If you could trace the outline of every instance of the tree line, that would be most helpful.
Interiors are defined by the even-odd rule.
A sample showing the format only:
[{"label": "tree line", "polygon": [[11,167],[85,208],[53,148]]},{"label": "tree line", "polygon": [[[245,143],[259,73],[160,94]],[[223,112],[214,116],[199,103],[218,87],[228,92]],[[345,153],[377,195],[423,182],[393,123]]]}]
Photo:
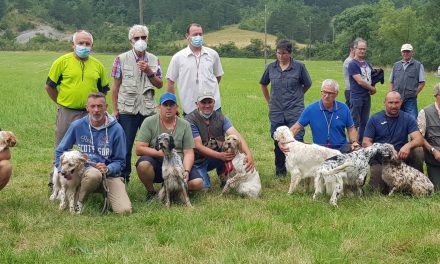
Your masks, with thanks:
[{"label": "tree line", "polygon": [[[373,64],[389,65],[399,58],[400,45],[410,42],[415,48],[416,58],[423,62],[427,69],[436,69],[440,62],[440,15],[440,1],[436,0],[216,0],[151,0],[143,2],[143,21],[149,28],[151,37],[149,46],[156,54],[165,55],[172,54],[179,49],[173,42],[183,38],[187,24],[197,22],[203,25],[205,32],[218,30],[227,25],[236,24],[242,29],[264,32],[266,20],[267,32],[275,35],[280,39],[289,39],[295,42],[307,44],[306,48],[297,50],[295,57],[302,59],[321,59],[340,60],[346,57],[349,43],[357,37],[367,39],[369,48],[368,58]],[[49,40],[40,35],[27,44],[19,45],[13,41],[20,31],[33,28],[40,23],[49,24],[62,31],[71,31],[86,28],[92,31],[96,40],[95,50],[103,52],[121,52],[129,47],[127,40],[127,28],[139,22],[139,0],[98,0],[94,1],[82,0],[0,0],[0,49],[38,49],[61,50],[66,48],[65,44]],[[248,47],[240,49],[230,42],[216,47],[222,56],[235,57],[261,57],[268,48],[257,40],[253,40]],[[268,54],[275,53],[269,50]]]}]

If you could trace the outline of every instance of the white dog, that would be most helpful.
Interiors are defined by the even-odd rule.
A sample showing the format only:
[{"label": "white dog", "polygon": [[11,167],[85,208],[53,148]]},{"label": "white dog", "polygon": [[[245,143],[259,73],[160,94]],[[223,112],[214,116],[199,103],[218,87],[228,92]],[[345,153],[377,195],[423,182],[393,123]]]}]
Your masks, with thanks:
[{"label": "white dog", "polygon": [[239,194],[253,198],[258,198],[261,193],[261,184],[259,174],[256,168],[249,172],[246,171],[246,155],[240,151],[240,142],[239,138],[235,134],[227,136],[223,145],[224,152],[229,152],[235,154],[235,156],[231,162],[227,162],[225,166],[229,169],[225,171],[225,175],[227,175],[228,179],[222,191],[222,194],[227,193],[231,189],[235,189]]},{"label": "white dog", "polygon": [[69,209],[71,213],[81,214],[82,205],[78,202],[78,198],[81,181],[83,177],[85,169],[85,164],[88,159],[87,155],[80,152],[76,150],[71,150],[63,153],[60,159],[60,164],[61,168],[60,172],[55,166],[53,174],[53,183],[54,183],[52,196],[50,196],[50,200],[60,199],[60,204],[59,209],[64,210],[67,206],[66,202],[68,201],[69,205]]},{"label": "white dog", "polygon": [[288,193],[291,194],[297,190],[297,187],[301,180],[309,180],[309,186],[305,186],[308,191],[313,190],[313,180],[310,180],[315,178],[317,169],[323,161],[331,157],[341,154],[341,152],[337,150],[328,148],[314,144],[306,144],[295,140],[292,131],[286,126],[282,126],[277,128],[274,134],[274,139],[288,147],[290,152],[286,153],[286,167],[291,175],[291,181]]}]

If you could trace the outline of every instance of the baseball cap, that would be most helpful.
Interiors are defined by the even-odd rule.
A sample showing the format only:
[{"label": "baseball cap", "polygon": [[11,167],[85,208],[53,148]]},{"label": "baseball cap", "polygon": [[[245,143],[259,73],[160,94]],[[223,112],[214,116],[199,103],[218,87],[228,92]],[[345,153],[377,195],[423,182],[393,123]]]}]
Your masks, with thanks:
[{"label": "baseball cap", "polygon": [[198,98],[197,97],[197,102],[199,102],[205,99],[211,99],[215,100],[214,95],[215,94],[211,91],[207,90],[200,92]]},{"label": "baseball cap", "polygon": [[413,49],[412,45],[410,44],[403,44],[401,48],[401,51],[412,51]]},{"label": "baseball cap", "polygon": [[166,102],[169,101],[173,101],[171,102],[177,103],[177,100],[175,95],[171,93],[167,92],[163,94],[160,97],[160,103],[161,105]]}]

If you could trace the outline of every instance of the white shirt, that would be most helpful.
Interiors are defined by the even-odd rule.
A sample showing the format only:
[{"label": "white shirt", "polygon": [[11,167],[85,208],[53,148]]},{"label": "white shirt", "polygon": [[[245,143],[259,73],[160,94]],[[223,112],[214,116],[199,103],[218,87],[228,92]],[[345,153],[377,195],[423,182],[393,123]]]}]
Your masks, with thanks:
[{"label": "white shirt", "polygon": [[218,53],[213,49],[203,46],[199,58],[194,55],[189,47],[181,50],[174,55],[171,60],[166,75],[167,79],[177,83],[178,94],[183,110],[187,115],[196,109],[196,102],[200,91],[209,90],[214,93],[215,101],[215,110],[221,107],[221,102],[220,98],[219,85],[216,77],[220,77],[224,74]]}]

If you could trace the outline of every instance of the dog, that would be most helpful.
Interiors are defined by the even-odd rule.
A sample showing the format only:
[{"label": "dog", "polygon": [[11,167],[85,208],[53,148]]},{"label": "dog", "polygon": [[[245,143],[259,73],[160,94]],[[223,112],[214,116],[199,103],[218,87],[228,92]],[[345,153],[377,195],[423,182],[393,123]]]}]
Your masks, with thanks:
[{"label": "dog", "polygon": [[362,188],[365,182],[369,167],[369,162],[378,152],[382,152],[384,148],[383,144],[375,143],[368,147],[357,150],[347,154],[341,154],[328,159],[321,164],[317,170],[317,175],[315,179],[315,192],[312,199],[316,200],[321,193],[326,190],[327,194],[331,195],[330,202],[332,205],[337,206],[337,200],[344,193],[344,188],[351,186],[356,188],[359,195],[362,195]]},{"label": "dog", "polygon": [[180,196],[181,201],[182,199],[188,207],[192,207],[187,191],[188,187],[184,177],[184,169],[181,157],[180,157],[175,149],[174,141],[172,136],[166,133],[161,133],[157,139],[157,144],[158,148],[162,150],[164,154],[162,169],[163,185],[158,195],[159,199],[163,202],[168,209],[170,206],[171,197]]},{"label": "dog", "polygon": [[417,197],[420,197],[434,194],[434,186],[430,180],[423,173],[412,167],[406,164],[398,158],[397,152],[391,144],[384,144],[386,151],[382,155],[382,178],[384,181],[391,189],[388,195],[391,196],[397,191],[403,191],[408,192]]},{"label": "dog", "polygon": [[311,191],[313,190],[313,180],[316,175],[316,170],[322,162],[331,157],[342,154],[337,150],[328,148],[314,144],[306,144],[295,140],[292,131],[286,126],[279,126],[274,133],[274,139],[283,144],[290,149],[286,154],[286,167],[291,175],[291,181],[288,193],[291,194],[297,190],[297,187],[301,180],[306,182],[306,190]]},{"label": "dog", "polygon": [[78,200],[79,191],[82,179],[84,175],[85,168],[85,164],[88,160],[87,155],[76,150],[71,150],[63,153],[60,158],[60,163],[61,171],[54,167],[53,178],[53,192],[50,198],[51,202],[59,198],[60,202],[59,209],[63,211],[66,207],[68,201],[70,213],[80,214],[82,210],[83,206]]},{"label": "dog", "polygon": [[246,155],[240,151],[240,139],[235,135],[227,136],[223,145],[223,151],[235,154],[234,158],[232,160],[225,163],[225,174],[227,179],[222,191],[222,195],[226,193],[231,189],[235,189],[240,195],[245,196],[252,198],[258,198],[261,193],[261,183],[258,171],[254,168],[252,171],[248,172],[246,170]]},{"label": "dog", "polygon": [[10,131],[0,131],[0,152],[10,147],[14,147],[16,145],[17,141],[16,136]]}]

